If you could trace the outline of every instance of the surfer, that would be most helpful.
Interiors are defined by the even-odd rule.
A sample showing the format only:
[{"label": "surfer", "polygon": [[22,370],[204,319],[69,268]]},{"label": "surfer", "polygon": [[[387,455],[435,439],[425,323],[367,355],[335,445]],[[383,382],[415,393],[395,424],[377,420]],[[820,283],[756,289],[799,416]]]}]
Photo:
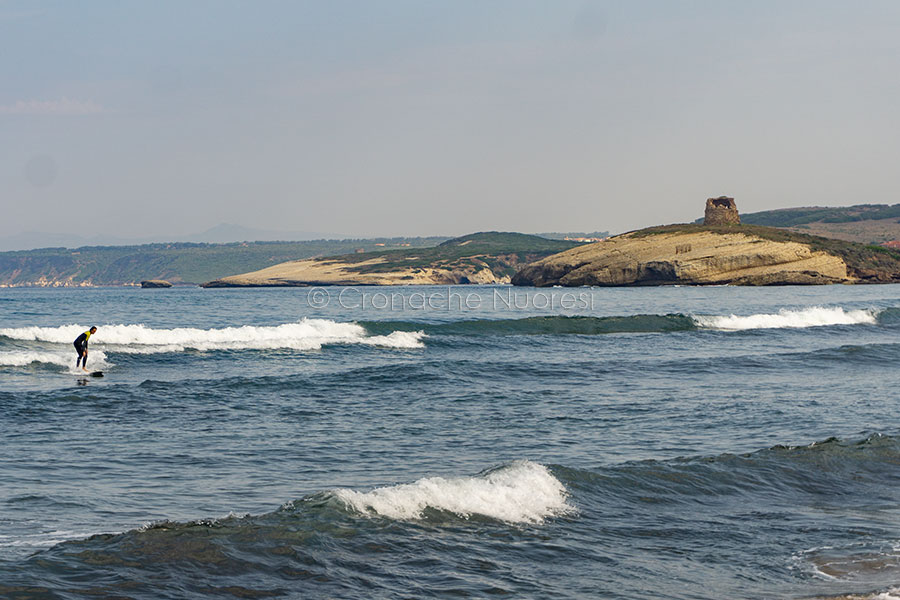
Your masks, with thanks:
[{"label": "surfer", "polygon": [[89,330],[82,333],[75,339],[74,344],[78,357],[76,364],[76,368],[80,365],[85,372],[87,373],[86,364],[88,353],[88,340],[92,334],[96,333],[97,329],[97,326],[92,326]]}]

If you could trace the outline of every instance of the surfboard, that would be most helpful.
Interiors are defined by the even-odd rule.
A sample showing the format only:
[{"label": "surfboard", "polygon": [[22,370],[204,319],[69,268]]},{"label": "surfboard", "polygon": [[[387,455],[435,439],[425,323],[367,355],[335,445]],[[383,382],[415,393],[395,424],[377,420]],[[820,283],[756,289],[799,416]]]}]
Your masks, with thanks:
[{"label": "surfboard", "polygon": [[91,372],[90,375],[92,377],[104,377],[104,375],[102,371],[93,371],[95,372]]}]

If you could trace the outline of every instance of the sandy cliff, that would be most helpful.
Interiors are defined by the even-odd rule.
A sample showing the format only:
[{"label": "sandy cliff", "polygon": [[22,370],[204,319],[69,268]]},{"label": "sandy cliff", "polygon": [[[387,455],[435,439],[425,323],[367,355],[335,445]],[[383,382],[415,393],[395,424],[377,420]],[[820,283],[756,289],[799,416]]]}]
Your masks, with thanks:
[{"label": "sandy cliff", "polygon": [[496,276],[486,264],[467,266],[449,264],[437,267],[417,267],[397,268],[385,271],[372,270],[385,263],[385,259],[374,259],[356,263],[348,263],[341,260],[317,259],[308,259],[282,263],[257,271],[223,278],[207,283],[203,287],[244,287],[336,285],[401,285],[473,283],[484,284],[509,282],[509,276]]},{"label": "sandy cliff", "polygon": [[538,236],[508,232],[480,232],[445,241],[437,246],[375,252],[367,252],[285,262],[257,271],[222,278],[206,283],[204,287],[350,285],[489,284],[507,283],[520,266],[573,247],[576,242],[543,238]]}]

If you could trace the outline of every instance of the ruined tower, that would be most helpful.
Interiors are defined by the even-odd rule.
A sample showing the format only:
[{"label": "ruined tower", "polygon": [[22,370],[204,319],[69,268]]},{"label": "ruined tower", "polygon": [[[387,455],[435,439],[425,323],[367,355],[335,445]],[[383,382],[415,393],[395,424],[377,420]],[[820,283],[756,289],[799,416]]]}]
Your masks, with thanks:
[{"label": "ruined tower", "polygon": [[724,196],[707,199],[705,212],[704,225],[719,225],[740,224],[740,217],[734,199]]}]

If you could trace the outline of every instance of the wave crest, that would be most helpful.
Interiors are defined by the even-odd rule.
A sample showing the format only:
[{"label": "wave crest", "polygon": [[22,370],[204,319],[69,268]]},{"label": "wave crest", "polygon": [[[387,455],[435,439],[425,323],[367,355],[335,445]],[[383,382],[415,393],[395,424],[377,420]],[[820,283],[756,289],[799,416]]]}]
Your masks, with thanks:
[{"label": "wave crest", "polygon": [[687,315],[678,313],[611,316],[536,316],[513,319],[491,319],[465,320],[442,323],[425,323],[413,321],[369,321],[360,323],[373,333],[390,330],[421,331],[431,335],[484,336],[529,335],[593,335],[635,333],[668,333],[706,329],[733,331],[756,329],[802,328],[820,326],[875,324],[881,322],[883,314],[889,323],[892,314],[900,312],[895,309],[880,311],[874,309],[846,310],[841,307],[814,307],[799,309],[783,309],[776,313],[762,313],[743,316],[733,315]]},{"label": "wave crest", "polygon": [[421,520],[428,509],[449,512],[465,518],[477,515],[512,523],[539,523],[549,517],[569,513],[574,509],[567,502],[567,489],[545,466],[526,460],[521,460],[474,477],[449,478],[433,477],[421,479],[413,483],[374,489],[369,492],[360,492],[350,489],[334,490],[333,495],[355,511],[365,514],[375,514],[397,520]]},{"label": "wave crest", "polygon": [[704,328],[735,331],[756,329],[801,328],[823,326],[867,324],[877,324],[877,312],[872,310],[852,310],[846,311],[841,307],[810,307],[805,309],[795,310],[784,309],[774,314],[757,314],[746,316],[729,315],[725,316],[693,316],[694,320],[699,326]]}]

